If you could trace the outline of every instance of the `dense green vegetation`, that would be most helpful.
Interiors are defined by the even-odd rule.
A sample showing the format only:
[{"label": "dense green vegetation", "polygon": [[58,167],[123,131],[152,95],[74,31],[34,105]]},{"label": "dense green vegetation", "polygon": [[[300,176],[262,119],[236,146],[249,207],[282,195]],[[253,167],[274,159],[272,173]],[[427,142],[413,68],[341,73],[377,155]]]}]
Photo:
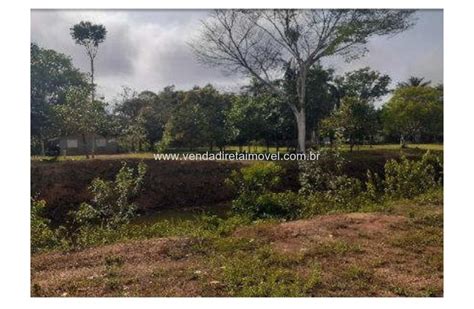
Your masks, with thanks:
[{"label": "dense green vegetation", "polygon": [[[87,136],[103,135],[117,138],[123,152],[164,152],[180,149],[191,151],[205,147],[209,150],[229,150],[233,144],[240,151],[253,151],[252,147],[263,147],[268,151],[272,148],[278,150],[297,148],[297,130],[290,108],[280,96],[276,95],[257,79],[253,79],[250,84],[237,93],[222,92],[210,85],[189,90],[176,90],[173,86],[165,87],[161,92],[143,91],[140,94],[126,87],[117,102],[106,102],[99,98],[89,100],[96,88],[87,81],[86,75],[74,68],[68,56],[31,44],[32,96],[32,154],[44,155],[48,139],[70,135],[81,136],[85,142]],[[355,146],[399,142],[404,146],[408,142],[424,143],[443,142],[443,85],[432,87],[426,83],[417,86],[399,85],[393,92],[392,98],[379,109],[374,104],[393,91],[389,87],[391,78],[369,68],[360,69],[337,77],[332,70],[315,63],[308,72],[305,101],[307,146],[318,147],[323,143],[332,143],[339,133],[352,150]],[[292,98],[296,99],[296,75],[288,68],[284,78],[275,82]],[[87,151],[94,153],[94,142]]]},{"label": "dense green vegetation", "polygon": [[[115,216],[102,216],[102,220],[87,220],[78,225],[72,238],[66,233],[68,221],[59,227],[52,225],[45,212],[45,201],[32,201],[32,251],[35,265],[44,258],[58,260],[56,267],[61,267],[62,256],[54,253],[67,251],[72,263],[88,268],[98,263],[104,274],[80,279],[50,279],[33,284],[33,295],[40,296],[64,294],[83,295],[166,295],[257,296],[378,295],[432,296],[442,295],[442,286],[432,276],[442,270],[442,214],[438,211],[443,199],[442,186],[442,157],[427,152],[421,160],[402,159],[385,163],[384,177],[370,172],[366,182],[344,175],[342,167],[346,163],[340,153],[333,150],[320,164],[313,162],[300,166],[301,189],[298,193],[279,190],[280,177],[285,167],[273,162],[257,162],[235,171],[228,178],[227,184],[238,190],[229,213],[223,217],[204,213],[190,218],[156,219],[152,221],[128,221],[132,212],[128,213],[124,220]],[[97,210],[107,210],[110,205],[121,205],[132,210],[135,201],[134,194],[143,174],[123,165],[114,181],[93,180],[92,187],[95,197],[89,202]],[[316,228],[333,228],[335,236],[342,231],[359,231],[350,238],[336,238],[302,243],[303,248],[283,252],[274,246],[280,242],[300,243],[299,236],[310,232],[296,232],[278,234],[280,224],[304,225],[304,220],[318,220],[308,226]],[[377,274],[378,267],[391,267],[400,263],[402,258],[407,263],[421,262],[416,274],[431,281],[426,284],[413,286],[407,282],[392,282],[390,276]],[[346,219],[338,215],[355,212],[377,214],[368,218],[367,227],[347,226],[360,219]],[[144,254],[140,261],[147,264],[147,268],[139,268],[135,274],[128,272],[130,258]],[[387,227],[390,231],[380,231],[374,236],[371,231],[390,217],[394,222]],[[188,287],[184,291],[171,289],[170,279],[180,286],[199,284],[199,293]],[[134,277],[149,276],[141,273],[152,266],[151,278],[145,281],[155,285],[142,284]],[[148,260],[154,247],[160,252],[157,266]],[[113,244],[120,244],[112,253],[98,253],[102,258],[96,261],[95,251],[106,252]],[[382,259],[373,252],[389,250],[388,256]],[[382,248],[373,248],[382,238],[385,244]],[[140,241],[160,241],[151,246]],[[318,237],[325,235],[324,229],[314,234]],[[432,250],[429,256],[423,255],[427,247]],[[32,266],[43,270],[49,266]],[[383,214],[397,215],[383,218]],[[84,261],[81,254],[89,256]],[[117,197],[123,203],[115,203]],[[135,286],[129,294],[129,286]]]},{"label": "dense green vegetation", "polygon": [[365,183],[357,178],[347,176],[343,171],[344,159],[337,150],[328,150],[320,161],[300,161],[299,171],[300,191],[281,191],[280,183],[283,167],[274,162],[258,162],[232,172],[226,183],[238,192],[232,203],[232,209],[227,218],[205,215],[198,217],[194,220],[165,220],[150,225],[138,226],[128,221],[134,216],[134,201],[142,183],[145,170],[145,165],[139,165],[137,174],[125,164],[112,182],[94,178],[90,188],[93,194],[91,204],[84,202],[78,210],[68,214],[69,219],[55,228],[42,210],[46,202],[33,200],[32,205],[32,215],[35,228],[32,231],[32,251],[54,248],[71,248],[110,243],[118,240],[168,236],[226,235],[238,226],[250,224],[256,220],[291,220],[329,213],[382,210],[392,200],[402,198],[411,198],[442,188],[442,157],[428,152],[419,160],[411,160],[404,157],[399,161],[391,160],[385,164],[384,177],[369,171]]}]

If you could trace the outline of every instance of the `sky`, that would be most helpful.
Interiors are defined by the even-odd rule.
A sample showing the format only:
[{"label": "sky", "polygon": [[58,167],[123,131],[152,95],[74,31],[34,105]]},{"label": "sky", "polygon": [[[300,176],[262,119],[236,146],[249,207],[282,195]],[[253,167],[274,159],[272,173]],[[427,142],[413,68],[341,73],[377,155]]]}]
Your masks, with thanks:
[{"label": "sky", "polygon": [[[95,76],[98,94],[103,96],[108,102],[118,98],[124,86],[138,91],[149,90],[157,92],[170,85],[175,85],[177,89],[187,90],[196,85],[201,86],[211,83],[222,91],[236,91],[248,81],[244,76],[237,75],[229,76],[222,73],[216,68],[211,68],[198,63],[187,43],[198,34],[201,22],[210,12],[205,10],[31,10],[31,41],[43,48],[53,49],[72,57],[74,65],[84,72],[90,72],[90,64],[83,47],[75,44],[70,35],[70,27],[83,20],[103,24],[107,30],[106,41],[100,45],[98,54],[95,60]],[[377,37],[370,40],[367,45],[369,52],[362,58],[348,63],[338,57],[327,58],[323,62],[324,67],[332,68],[339,74],[368,66],[392,77],[392,86],[412,76],[423,77],[435,84],[443,82],[443,10],[421,10],[416,12],[416,25],[409,30],[392,37]]]}]

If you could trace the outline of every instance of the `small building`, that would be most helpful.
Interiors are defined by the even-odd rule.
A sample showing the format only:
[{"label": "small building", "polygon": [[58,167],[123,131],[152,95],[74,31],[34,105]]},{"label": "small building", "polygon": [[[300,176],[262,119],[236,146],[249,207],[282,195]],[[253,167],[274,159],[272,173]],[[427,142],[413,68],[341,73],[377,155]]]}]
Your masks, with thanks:
[{"label": "small building", "polygon": [[93,144],[95,141],[94,154],[114,154],[119,152],[119,146],[115,137],[107,137],[98,135],[94,136],[86,136],[85,141],[81,135],[74,135],[72,136],[61,137],[54,140],[54,143],[59,147],[60,155],[85,155],[87,152],[92,154]]}]

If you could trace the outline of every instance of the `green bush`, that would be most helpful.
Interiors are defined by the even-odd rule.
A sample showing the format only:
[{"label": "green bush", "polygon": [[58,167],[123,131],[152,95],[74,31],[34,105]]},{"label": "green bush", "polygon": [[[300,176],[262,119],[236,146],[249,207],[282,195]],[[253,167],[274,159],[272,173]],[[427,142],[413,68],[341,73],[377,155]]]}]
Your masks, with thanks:
[{"label": "green bush", "polygon": [[261,193],[268,192],[275,188],[280,183],[283,170],[281,166],[271,162],[258,162],[240,169],[240,171],[232,171],[231,175],[226,181],[227,184],[236,189],[238,194],[255,193]]},{"label": "green bush", "polygon": [[262,194],[256,197],[252,204],[251,209],[247,209],[249,215],[254,218],[275,218],[294,219],[300,216],[301,208],[301,201],[300,197],[297,193],[289,191],[284,192],[270,192]]},{"label": "green bush", "polygon": [[437,160],[431,156],[432,155],[428,152],[423,155],[422,160],[410,160],[403,156],[400,161],[390,160],[385,165],[385,179],[384,183],[385,187],[385,192],[389,197],[406,198],[411,198],[428,191],[436,187],[440,184],[438,179],[435,167],[433,165]]},{"label": "green bush", "polygon": [[336,176],[329,180],[328,185],[328,189],[326,192],[326,196],[337,205],[342,205],[342,206],[351,204],[351,201],[362,193],[362,185],[360,180],[355,178],[349,177],[345,175],[340,176]]},{"label": "green bush", "polygon": [[372,171],[368,170],[367,173],[367,180],[365,184],[366,189],[365,194],[365,195],[369,200],[374,201],[380,201],[383,196],[384,192],[384,186],[383,182],[377,173],[373,173]]},{"label": "green bush", "polygon": [[363,188],[361,181],[356,178],[350,177],[344,174],[343,170],[345,161],[337,147],[333,149],[323,149],[320,153],[320,159],[316,161],[303,161],[299,162],[299,178],[301,187],[300,192],[305,198],[302,212],[305,216],[343,210],[348,211],[353,211],[357,210],[362,206],[365,196],[362,196]]},{"label": "green bush", "polygon": [[92,224],[99,224],[107,227],[114,228],[122,224],[128,223],[130,219],[135,216],[136,206],[132,201],[140,191],[146,171],[146,165],[140,161],[136,174],[133,168],[130,167],[124,162],[122,167],[116,176],[114,181],[108,181],[98,178],[93,180],[89,188],[93,196],[91,203],[82,203],[77,211],[73,214],[75,223],[81,226]]},{"label": "green bush", "polygon": [[[94,179],[89,188],[93,196],[90,203],[83,202],[77,210],[69,211],[65,219],[61,224],[54,232],[56,239],[60,239],[63,249],[83,247],[92,244],[101,244],[108,243],[115,239],[116,240],[125,238],[123,234],[125,230],[123,226],[129,223],[136,213],[136,206],[133,202],[141,188],[146,170],[146,164],[140,163],[137,168],[137,172],[123,163],[122,167],[116,175],[114,181],[107,181],[100,178]],[[44,244],[38,244],[44,248],[49,248]]]},{"label": "green bush", "polygon": [[271,190],[275,190],[281,179],[280,177],[283,171],[282,167],[272,162],[259,162],[243,168],[239,171],[234,171],[226,181],[227,184],[234,188],[237,192],[237,198],[233,200],[232,207],[235,212],[249,216],[254,219],[259,218],[268,218],[275,217],[294,218],[297,213],[298,198],[297,194],[290,192],[275,193]]},{"label": "green bush", "polygon": [[315,192],[326,191],[330,190],[330,182],[336,176],[343,176],[344,159],[339,151],[335,148],[333,149],[321,149],[319,160],[311,161],[298,161],[299,169],[299,180],[301,188],[299,193],[306,194],[310,194]]},{"label": "green bush", "polygon": [[50,227],[50,220],[45,217],[44,210],[47,203],[43,200],[38,200],[32,199],[31,204],[31,251],[36,252],[45,249],[56,247],[60,242],[56,232]]}]

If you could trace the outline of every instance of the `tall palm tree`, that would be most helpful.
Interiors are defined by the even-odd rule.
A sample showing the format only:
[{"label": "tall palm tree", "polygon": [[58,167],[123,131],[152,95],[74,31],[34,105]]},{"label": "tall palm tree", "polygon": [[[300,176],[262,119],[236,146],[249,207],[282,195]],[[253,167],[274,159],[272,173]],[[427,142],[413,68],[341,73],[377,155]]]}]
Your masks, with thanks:
[{"label": "tall palm tree", "polygon": [[407,81],[398,83],[398,88],[411,87],[426,87],[430,85],[431,83],[431,81],[424,81],[424,79],[422,76],[421,78],[417,77],[411,76]]}]

